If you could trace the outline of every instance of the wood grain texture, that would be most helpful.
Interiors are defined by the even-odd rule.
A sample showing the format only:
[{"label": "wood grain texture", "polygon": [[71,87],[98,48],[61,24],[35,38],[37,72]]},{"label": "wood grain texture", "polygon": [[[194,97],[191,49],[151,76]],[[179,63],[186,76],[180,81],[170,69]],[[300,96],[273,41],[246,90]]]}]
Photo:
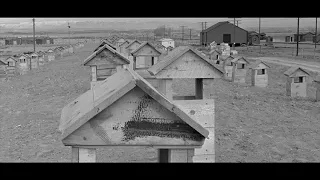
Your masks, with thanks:
[{"label": "wood grain texture", "polygon": [[97,81],[97,67],[95,66],[91,66],[92,76],[92,80],[93,82]]},{"label": "wood grain texture", "polygon": [[79,162],[82,163],[92,163],[96,162],[96,149],[80,148],[79,149]]},{"label": "wood grain texture", "polygon": [[168,110],[150,97],[144,92],[140,88],[136,87],[93,118],[83,126],[78,129],[64,140],[63,139],[64,144],[73,145],[163,145],[185,145],[202,146],[204,137],[173,113]]},{"label": "wood grain texture", "polygon": [[156,74],[156,78],[220,78],[222,74],[216,69],[215,68],[200,57],[192,52],[193,51],[187,51],[187,52],[178,58],[173,62],[169,65],[164,68]]},{"label": "wood grain texture", "polygon": [[71,152],[72,155],[71,160],[71,162],[75,163],[78,163],[79,161],[79,148],[77,147],[71,147],[72,154]]}]

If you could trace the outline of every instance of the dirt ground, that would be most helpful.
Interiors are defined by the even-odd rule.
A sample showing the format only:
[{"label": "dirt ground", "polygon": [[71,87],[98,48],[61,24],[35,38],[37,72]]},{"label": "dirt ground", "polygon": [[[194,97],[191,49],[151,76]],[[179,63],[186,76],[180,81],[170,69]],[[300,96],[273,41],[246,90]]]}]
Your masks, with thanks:
[{"label": "dirt ground", "polygon": [[[285,77],[282,73],[290,67],[270,64],[271,68],[269,74],[269,86],[265,88],[250,87],[250,71],[247,77],[247,85],[240,85],[219,79],[215,80],[216,87],[215,94],[212,98],[216,99],[215,104],[216,162],[316,162],[320,160],[320,102],[315,102],[315,85],[310,83],[308,87],[308,98],[290,98],[285,95]],[[39,69],[35,69],[26,75],[15,77],[9,81],[0,82],[0,145],[0,162],[71,162],[71,148],[63,146],[60,140],[61,134],[58,130],[61,110],[68,103],[86,91],[90,88],[90,69],[80,65],[84,59],[91,54],[93,50],[98,44],[87,44],[82,48],[76,51],[75,55],[69,56],[63,59],[50,62]],[[149,148],[126,148],[120,147],[118,148],[103,148],[97,150],[97,162],[157,162],[156,150]],[[194,82],[189,80],[179,80],[174,83],[174,89],[178,94],[189,95],[194,94]]]}]

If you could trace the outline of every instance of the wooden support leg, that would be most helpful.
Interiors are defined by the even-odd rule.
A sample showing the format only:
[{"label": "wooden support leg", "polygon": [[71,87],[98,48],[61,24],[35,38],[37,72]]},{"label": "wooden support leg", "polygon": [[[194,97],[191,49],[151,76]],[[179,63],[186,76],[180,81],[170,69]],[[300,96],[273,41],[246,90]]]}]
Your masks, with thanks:
[{"label": "wooden support leg", "polygon": [[158,149],[158,162],[161,163],[191,163],[193,162],[194,150],[195,149]]},{"label": "wooden support leg", "polygon": [[79,148],[75,147],[72,147],[72,162],[75,163],[79,162]]},{"label": "wooden support leg", "polygon": [[96,149],[88,148],[78,148],[72,147],[72,162],[96,162]]}]

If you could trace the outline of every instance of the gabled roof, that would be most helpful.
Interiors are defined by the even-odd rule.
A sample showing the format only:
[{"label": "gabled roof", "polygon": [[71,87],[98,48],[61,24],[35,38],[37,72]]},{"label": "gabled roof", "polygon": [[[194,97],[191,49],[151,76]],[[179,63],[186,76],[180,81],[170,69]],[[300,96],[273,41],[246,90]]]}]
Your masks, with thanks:
[{"label": "gabled roof", "polygon": [[196,50],[188,46],[179,46],[172,51],[167,54],[169,55],[166,56],[157,63],[148,69],[148,72],[153,76],[160,72],[161,70],[168,66],[172,63],[178,58],[184,54],[189,50],[193,52],[200,57],[209,64],[216,69],[222,74],[223,74],[223,71],[221,70],[213,64],[211,60],[204,56]]},{"label": "gabled roof", "polygon": [[171,112],[175,114],[199,133],[207,139],[209,132],[204,128],[190,116],[181,109],[180,107],[160,93],[147,81],[134,71],[129,68],[125,68],[118,71],[114,74],[105,80],[100,83],[94,90],[90,90],[83,94],[73,101],[71,102],[62,109],[61,118],[59,128],[60,131],[62,131],[62,139],[66,138],[69,135],[75,131],[91,119],[102,111],[107,108],[131,90],[137,86],[150,96],[156,101],[167,109]]},{"label": "gabled roof", "polygon": [[27,54],[23,54],[18,58],[20,59],[22,57],[29,58],[31,57]]},{"label": "gabled roof", "polygon": [[248,63],[246,64],[251,64],[243,57],[240,56],[236,57],[230,61],[233,63],[235,63],[241,59],[242,59],[246,62]]},{"label": "gabled roof", "polygon": [[119,43],[119,47],[126,43],[130,43],[130,41],[128,40],[126,40],[120,44]]},{"label": "gabled roof", "polygon": [[108,45],[115,50],[116,50],[116,47],[108,41],[104,40],[100,43],[100,44],[94,51],[94,52],[98,50],[100,48],[106,44]]},{"label": "gabled roof", "polygon": [[221,56],[220,59],[224,61],[229,60],[231,61],[235,58],[233,56],[229,55],[225,56]]},{"label": "gabled roof", "polygon": [[34,55],[39,56],[37,52],[34,52],[30,54],[30,56]]},{"label": "gabled roof", "polygon": [[216,52],[221,55],[222,52],[216,49],[212,49],[214,50],[209,51],[208,54],[212,54],[212,53]]},{"label": "gabled roof", "polygon": [[9,65],[7,63],[2,60],[0,60],[0,65]]},{"label": "gabled roof", "polygon": [[286,72],[285,70],[284,75],[291,77],[292,77],[292,76],[296,71],[300,70],[304,72],[305,73],[310,76],[310,74],[305,70],[299,67],[293,67],[289,68]]},{"label": "gabled roof", "polygon": [[137,43],[142,44],[142,42],[138,40],[137,41],[136,39],[132,41],[125,47],[126,49],[131,46],[134,42],[139,42]]},{"label": "gabled roof", "polygon": [[8,61],[8,59],[12,59],[17,62],[18,61],[15,57],[11,56],[7,58],[6,57],[6,61]]},{"label": "gabled roof", "polygon": [[141,49],[145,46],[148,45],[152,48],[157,52],[160,54],[161,54],[161,52],[155,48],[152,44],[148,42],[143,42],[145,43],[140,44],[136,49],[131,52],[131,54],[133,54],[140,50]]},{"label": "gabled roof", "polygon": [[85,65],[95,57],[102,51],[105,49],[107,49],[118,56],[119,57],[123,60],[126,62],[124,63],[130,64],[130,61],[124,56],[120,53],[109,46],[109,45],[106,44],[100,48],[88,57],[85,60],[83,64],[84,65]]},{"label": "gabled roof", "polygon": [[270,68],[270,66],[269,66],[264,62],[260,60],[255,61],[254,63],[250,63],[249,68],[252,69],[257,69],[257,68],[260,64],[264,64],[267,68]]},{"label": "gabled roof", "polygon": [[[204,30],[201,32],[207,32],[212,30],[222,25],[229,23],[232,25],[233,25],[233,24],[227,21],[221,21],[223,22],[219,22]],[[236,27],[245,31],[248,32],[248,31],[244,29],[239,27],[240,26],[236,26]]]}]

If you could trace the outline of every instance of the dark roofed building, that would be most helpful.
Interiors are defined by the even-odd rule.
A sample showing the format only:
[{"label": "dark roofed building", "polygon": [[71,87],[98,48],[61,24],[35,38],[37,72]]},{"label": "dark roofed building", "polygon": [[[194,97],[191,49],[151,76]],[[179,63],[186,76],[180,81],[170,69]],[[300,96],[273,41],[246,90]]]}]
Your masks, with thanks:
[{"label": "dark roofed building", "polygon": [[[227,21],[223,21],[225,22],[220,22],[204,30],[200,33],[200,44],[203,45],[208,45],[214,41],[218,44],[222,43],[226,43],[230,44],[234,42],[237,44],[247,44],[248,40],[248,31],[245,30],[237,26],[235,26],[229,22]],[[234,35],[234,29],[235,31],[235,38]]]}]

